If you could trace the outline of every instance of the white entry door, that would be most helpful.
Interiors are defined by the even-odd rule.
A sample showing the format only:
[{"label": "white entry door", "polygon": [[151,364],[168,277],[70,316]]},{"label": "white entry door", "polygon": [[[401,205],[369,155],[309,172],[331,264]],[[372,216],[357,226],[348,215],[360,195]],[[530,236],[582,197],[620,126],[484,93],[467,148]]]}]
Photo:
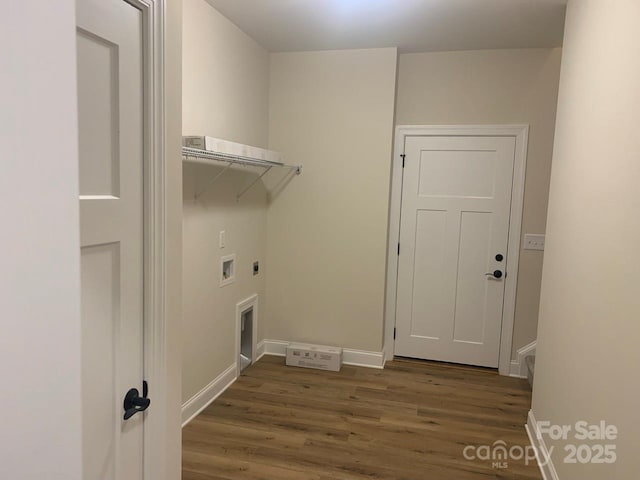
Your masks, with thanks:
[{"label": "white entry door", "polygon": [[400,244],[398,272],[395,355],[490,367],[498,367],[505,278],[508,256],[507,250],[515,152],[515,137],[415,136],[406,138],[402,194]]},{"label": "white entry door", "polygon": [[138,395],[131,391],[129,407],[139,411],[146,407],[143,390],[143,284],[144,280],[143,175],[143,151],[145,127],[143,112],[143,13],[124,0],[77,0],[77,50],[79,125],[82,322],[82,370],[83,478],[87,480],[141,480],[143,476],[143,422],[145,414],[141,411],[125,420],[124,398],[131,388],[138,389]]}]

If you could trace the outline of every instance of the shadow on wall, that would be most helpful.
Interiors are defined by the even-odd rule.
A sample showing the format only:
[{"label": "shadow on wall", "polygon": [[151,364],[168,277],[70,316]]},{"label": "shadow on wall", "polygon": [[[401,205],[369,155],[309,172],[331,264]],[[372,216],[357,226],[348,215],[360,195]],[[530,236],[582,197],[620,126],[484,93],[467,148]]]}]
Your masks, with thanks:
[{"label": "shadow on wall", "polygon": [[[195,163],[185,164],[184,173],[183,202],[206,204],[213,203],[229,206],[240,202],[245,205],[254,201],[272,203],[289,184],[296,175],[296,170],[273,168],[261,178],[258,177],[265,172],[263,168],[237,165],[228,166],[223,164],[202,165]],[[257,192],[267,195],[263,199]]]},{"label": "shadow on wall", "polygon": [[[257,167],[250,167],[238,165],[233,165],[228,168],[223,164],[202,165],[194,163],[184,165],[183,176],[183,201],[190,203],[199,203],[205,206],[212,203],[227,206],[257,202],[263,205],[266,200],[266,190],[262,181],[257,181],[254,185],[250,185],[257,180],[264,169]],[[238,200],[238,195],[243,192],[242,196]]]},{"label": "shadow on wall", "polygon": [[277,179],[275,174],[265,180],[265,184],[268,191],[267,195],[268,203],[272,203],[279,196],[282,191],[284,191],[291,181],[297,176],[295,170],[287,170],[286,173],[279,173]]}]

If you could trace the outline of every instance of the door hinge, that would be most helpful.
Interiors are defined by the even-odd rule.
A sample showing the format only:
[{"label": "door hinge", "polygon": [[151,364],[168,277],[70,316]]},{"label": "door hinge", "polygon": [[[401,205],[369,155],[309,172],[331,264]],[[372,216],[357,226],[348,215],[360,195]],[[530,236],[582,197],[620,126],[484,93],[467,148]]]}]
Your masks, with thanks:
[{"label": "door hinge", "polygon": [[395,341],[396,337],[396,327],[394,327],[393,332],[393,338]]},{"label": "door hinge", "polygon": [[400,253],[400,243],[398,243],[397,248],[397,254],[399,257]]},{"label": "door hinge", "polygon": [[406,155],[404,154],[399,155],[401,156],[402,160],[402,168],[406,167],[405,166],[405,159]]}]

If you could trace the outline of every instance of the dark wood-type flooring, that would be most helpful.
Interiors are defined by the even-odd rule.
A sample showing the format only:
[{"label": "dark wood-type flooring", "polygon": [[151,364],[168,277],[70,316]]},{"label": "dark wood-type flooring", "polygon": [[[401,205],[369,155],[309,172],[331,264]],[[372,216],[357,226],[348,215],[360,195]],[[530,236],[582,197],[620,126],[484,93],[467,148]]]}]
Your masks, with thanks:
[{"label": "dark wood-type flooring", "polygon": [[530,445],[524,427],[530,404],[530,391],[525,380],[498,376],[494,371],[426,362],[397,360],[388,362],[384,370],[345,366],[340,373],[285,367],[283,358],[266,356],[245,370],[240,378],[219,398],[183,429],[183,480],[349,480],[372,479],[405,480],[438,480],[541,479],[536,463],[526,466],[523,461],[508,461],[508,468],[495,468],[489,460],[464,460],[463,449],[468,445],[492,445],[500,439],[509,447]]}]

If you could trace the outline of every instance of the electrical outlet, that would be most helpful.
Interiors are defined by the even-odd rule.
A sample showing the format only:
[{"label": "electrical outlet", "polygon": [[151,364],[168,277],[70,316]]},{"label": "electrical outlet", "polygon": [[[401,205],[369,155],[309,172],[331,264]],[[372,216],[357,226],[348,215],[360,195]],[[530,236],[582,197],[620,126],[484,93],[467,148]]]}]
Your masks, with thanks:
[{"label": "electrical outlet", "polygon": [[224,230],[219,232],[219,248],[222,249],[226,247],[226,243],[225,232]]},{"label": "electrical outlet", "polygon": [[257,261],[256,260],[253,264],[253,276],[258,275],[259,271],[259,262]]},{"label": "electrical outlet", "polygon": [[524,250],[538,250],[543,251],[545,247],[545,234],[525,234],[524,243]]}]

